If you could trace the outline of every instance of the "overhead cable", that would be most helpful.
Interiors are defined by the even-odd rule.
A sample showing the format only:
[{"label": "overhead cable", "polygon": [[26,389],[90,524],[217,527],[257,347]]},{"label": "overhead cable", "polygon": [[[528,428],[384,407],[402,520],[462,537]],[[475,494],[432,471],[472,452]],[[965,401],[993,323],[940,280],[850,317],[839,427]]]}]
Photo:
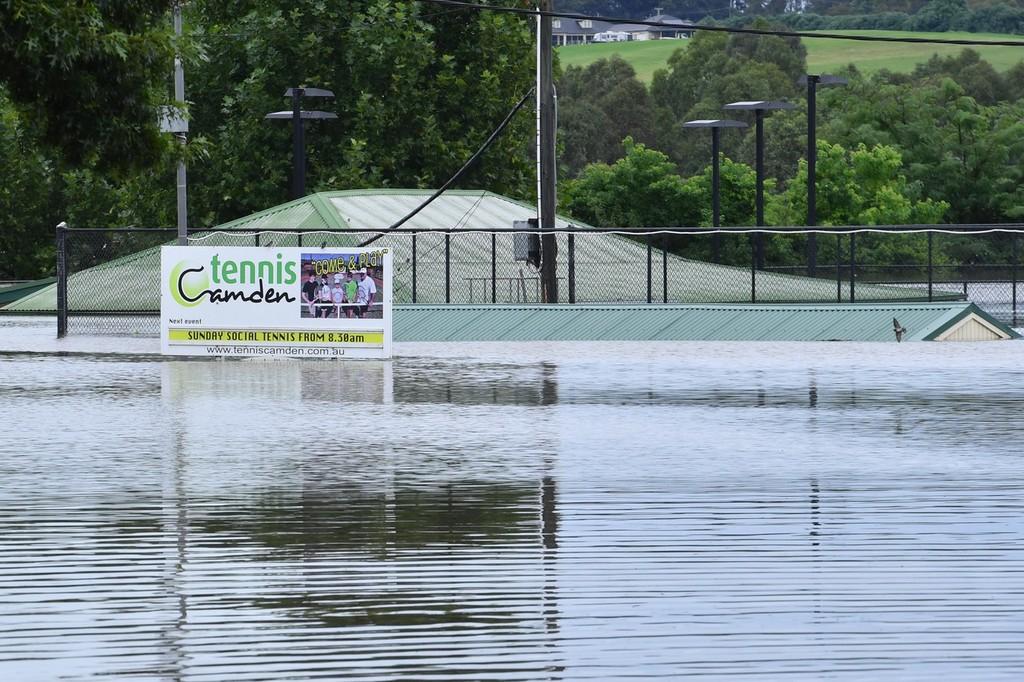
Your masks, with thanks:
[{"label": "overhead cable", "polygon": [[[504,130],[516,114],[532,95],[535,88],[531,88],[513,108],[499,125],[490,135],[482,145],[465,163],[457,172],[426,200],[405,216],[384,230],[386,232],[398,228],[425,208],[436,199],[462,176],[470,167],[497,138]],[[383,236],[383,232],[359,244],[362,246],[367,246]]]}]

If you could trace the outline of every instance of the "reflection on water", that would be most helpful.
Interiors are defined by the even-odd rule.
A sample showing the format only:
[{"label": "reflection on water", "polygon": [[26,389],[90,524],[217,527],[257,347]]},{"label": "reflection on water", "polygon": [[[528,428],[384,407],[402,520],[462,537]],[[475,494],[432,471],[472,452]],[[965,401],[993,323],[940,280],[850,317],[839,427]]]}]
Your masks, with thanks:
[{"label": "reflection on water", "polygon": [[115,675],[147,679],[556,679],[646,677],[916,679],[1018,679],[1024,672],[1024,530],[1019,415],[1024,383],[1017,343],[972,346],[850,344],[613,344],[408,346],[391,362],[241,361],[165,361],[159,357],[0,355],[0,626],[0,675],[19,680]]}]

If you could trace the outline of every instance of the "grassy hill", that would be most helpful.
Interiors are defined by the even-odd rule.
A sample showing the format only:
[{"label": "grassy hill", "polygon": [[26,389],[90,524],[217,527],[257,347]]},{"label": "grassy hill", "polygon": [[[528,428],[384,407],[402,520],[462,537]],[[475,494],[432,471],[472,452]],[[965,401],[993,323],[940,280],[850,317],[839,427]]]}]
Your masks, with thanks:
[{"label": "grassy hill", "polygon": [[[811,73],[829,73],[853,62],[862,72],[871,73],[884,68],[899,72],[909,72],[919,63],[926,61],[934,54],[946,55],[957,54],[964,48],[960,46],[892,43],[871,43],[812,38],[804,40],[808,53],[808,68]],[[641,80],[650,82],[656,69],[665,67],[670,53],[686,44],[686,40],[657,40],[558,47],[559,60],[563,68],[570,65],[584,66],[616,53],[632,64]],[[883,31],[857,31],[830,31],[830,32],[881,36],[906,36],[949,39],[1003,40],[1022,40],[1021,36],[964,32],[930,33]],[[1024,59],[1024,48],[996,46],[973,47],[1000,72]]]}]

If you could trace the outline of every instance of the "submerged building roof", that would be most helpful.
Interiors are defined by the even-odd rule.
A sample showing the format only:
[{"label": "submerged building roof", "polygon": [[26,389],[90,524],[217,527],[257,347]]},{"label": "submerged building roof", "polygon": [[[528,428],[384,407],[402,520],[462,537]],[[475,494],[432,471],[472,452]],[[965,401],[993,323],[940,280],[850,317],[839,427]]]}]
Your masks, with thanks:
[{"label": "submerged building roof", "polygon": [[50,278],[6,284],[0,284],[0,309],[9,303],[12,303],[49,286],[55,282],[57,278],[51,277]]},{"label": "submerged building roof", "polygon": [[[512,234],[454,234],[432,233],[413,235],[406,233],[387,233],[374,244],[394,250],[394,303],[539,303],[540,285],[537,271],[516,259]],[[353,190],[319,193],[247,216],[189,239],[194,245],[354,247],[400,220],[432,194],[433,190]],[[647,244],[623,235],[596,232],[574,236],[576,303],[643,303],[647,302]],[[160,248],[151,248],[70,275],[68,290],[69,308],[78,311],[151,311],[159,309]],[[742,303],[751,301],[751,269],[693,260],[652,248],[651,299],[679,303]],[[515,222],[536,216],[535,206],[485,191],[454,190],[446,192],[402,226],[423,230],[442,230],[456,228],[509,230]],[[756,275],[756,302],[793,303],[835,301],[838,295],[848,298],[848,282],[838,292],[835,280],[759,271]],[[856,292],[859,301],[921,300],[927,295],[923,290],[857,283]],[[8,310],[22,312],[53,312],[56,308],[56,287],[50,286],[9,305]],[[567,292],[569,281],[569,236],[558,235],[560,290]],[[558,216],[556,227],[588,229],[587,225]],[[267,232],[302,229],[305,234]],[[445,251],[450,254],[446,280]]]},{"label": "submerged building roof", "polygon": [[457,306],[401,306],[394,313],[394,341],[456,342],[513,341],[896,341],[892,319],[897,318],[905,330],[902,341],[993,340],[1017,338],[1021,336],[969,302],[920,304],[770,305],[727,305],[705,306],[656,305],[609,306],[581,305],[504,306],[500,305]]}]

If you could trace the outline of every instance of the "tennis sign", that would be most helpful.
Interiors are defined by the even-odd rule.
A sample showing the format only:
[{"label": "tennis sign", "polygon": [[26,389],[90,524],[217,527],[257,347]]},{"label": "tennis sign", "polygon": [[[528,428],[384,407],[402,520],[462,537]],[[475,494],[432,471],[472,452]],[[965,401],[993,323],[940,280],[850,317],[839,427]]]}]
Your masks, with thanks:
[{"label": "tennis sign", "polygon": [[374,249],[336,247],[328,249],[240,247],[166,246],[161,248],[161,352],[173,355],[390,358],[391,354],[392,326],[392,255],[388,248]]}]

